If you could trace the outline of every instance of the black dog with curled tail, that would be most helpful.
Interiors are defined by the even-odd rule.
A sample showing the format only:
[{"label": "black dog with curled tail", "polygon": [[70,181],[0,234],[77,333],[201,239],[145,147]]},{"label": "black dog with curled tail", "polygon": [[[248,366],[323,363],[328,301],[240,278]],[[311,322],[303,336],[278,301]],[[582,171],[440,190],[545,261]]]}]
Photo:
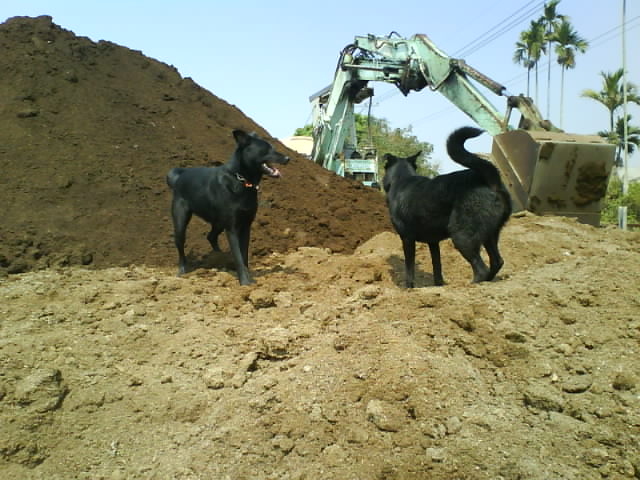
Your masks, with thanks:
[{"label": "black dog with curled tail", "polygon": [[[473,127],[463,127],[450,134],[447,143],[447,150],[452,160],[469,169],[429,178],[416,174],[416,160],[420,153],[406,158],[396,157],[390,154],[385,155],[385,172],[383,183],[392,222],[402,241],[405,260],[405,283],[407,288],[414,287],[415,267],[415,242],[428,243],[432,260],[434,285],[443,285],[439,242],[450,237],[455,247],[469,263],[473,270],[473,282],[491,281],[505,263],[498,249],[499,234],[512,213],[511,199],[496,167],[488,161],[466,150],[464,144],[466,140],[480,135],[483,131]],[[480,254],[483,245],[489,255],[490,265],[486,266]]]}]

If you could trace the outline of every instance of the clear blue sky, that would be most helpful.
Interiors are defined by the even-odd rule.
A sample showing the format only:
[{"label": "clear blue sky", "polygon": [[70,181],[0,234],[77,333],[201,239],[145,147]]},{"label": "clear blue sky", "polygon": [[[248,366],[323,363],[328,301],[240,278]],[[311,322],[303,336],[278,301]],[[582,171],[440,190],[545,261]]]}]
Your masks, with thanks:
[{"label": "clear blue sky", "polygon": [[[526,92],[526,71],[512,62],[514,46],[520,32],[542,13],[543,1],[517,0],[458,0],[454,2],[423,0],[349,2],[330,0],[319,2],[247,0],[242,2],[185,0],[181,2],[158,0],[1,0],[0,5],[0,22],[14,16],[51,15],[55,24],[94,41],[107,40],[142,52],[146,55],[176,67],[183,77],[189,77],[214,94],[237,107],[276,137],[283,139],[311,120],[308,97],[331,82],[340,50],[358,35],[387,35],[393,30],[406,37],[423,32],[442,50],[452,57],[461,57],[482,73],[503,84],[514,94]],[[564,130],[571,133],[591,134],[608,128],[608,112],[604,107],[579,95],[586,88],[600,90],[601,84],[600,71],[614,71],[622,65],[622,0],[561,0],[557,11],[568,16],[579,34],[591,43],[588,53],[577,56],[577,67],[565,74]],[[473,122],[439,94],[427,90],[404,97],[392,85],[376,82],[373,115],[387,119],[393,127],[412,127],[417,138],[435,145],[434,159],[444,172],[459,168],[447,159],[443,146],[449,131]],[[640,0],[627,0],[627,68],[630,81],[640,86]],[[553,60],[550,120],[559,126],[559,92],[560,70]],[[541,113],[546,114],[546,66],[541,66],[538,103]],[[480,139],[469,142],[470,148],[489,152],[491,138],[484,134]],[[488,98],[501,113],[506,109],[505,99],[488,93]],[[630,107],[634,125],[640,124],[640,108]],[[468,48],[475,40],[496,37],[477,48]],[[638,166],[640,154],[632,158],[632,166]]]}]

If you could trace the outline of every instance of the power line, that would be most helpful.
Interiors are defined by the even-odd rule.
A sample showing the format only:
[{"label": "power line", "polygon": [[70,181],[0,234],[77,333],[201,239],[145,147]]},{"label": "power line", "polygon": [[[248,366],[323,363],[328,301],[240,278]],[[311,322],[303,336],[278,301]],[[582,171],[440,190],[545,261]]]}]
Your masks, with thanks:
[{"label": "power line", "polygon": [[[483,34],[452,54],[457,57],[466,57],[479,50],[506,33],[522,22],[527,20],[535,13],[543,7],[545,1],[537,2],[532,0],[510,15]],[[530,5],[534,3],[537,3],[532,7]]]},{"label": "power line", "polygon": [[[503,35],[510,30],[523,21],[523,17],[530,16],[544,4],[544,2],[538,2],[534,7],[528,8],[537,0],[532,0],[521,7],[512,14],[478,37],[454,53],[455,57],[467,56],[483,48],[498,37]],[[622,24],[606,31],[592,38],[589,42],[591,48],[596,47],[613,39],[621,35],[618,31],[622,29]],[[418,119],[410,124],[414,125],[428,121],[434,118],[438,117],[442,114],[455,109],[455,107],[451,106]],[[374,105],[377,106],[383,102],[392,98],[400,93],[398,89],[394,89],[384,93],[378,97]],[[518,81],[522,80],[528,74],[525,72],[505,82],[505,86],[511,85]],[[639,15],[625,22],[628,31],[640,27],[640,23],[630,26],[629,25],[639,19]],[[537,74],[545,73],[549,67],[545,64],[541,64]],[[498,31],[491,33],[510,20],[513,19]],[[552,68],[557,68],[559,64],[554,64]],[[362,106],[360,110],[361,113],[366,107]],[[526,9],[525,13],[519,13]]]},{"label": "power line", "polygon": [[[594,37],[588,41],[590,48],[594,48],[604,44],[621,35],[620,31],[623,25],[621,24]],[[410,123],[409,124],[414,126],[421,123],[427,122],[439,117],[447,112],[456,110],[455,106],[450,106],[435,112],[433,112]],[[637,23],[629,27],[629,25],[638,20],[640,16],[637,16],[627,21],[623,24],[627,27],[627,32],[640,27],[640,22]],[[516,82],[521,80],[528,74],[525,72],[514,77],[504,83],[506,87]],[[540,74],[546,72],[549,67],[545,64],[542,65],[538,72]],[[555,62],[551,68],[558,68],[560,65]],[[595,42],[600,39],[602,41]]]},{"label": "power line", "polygon": [[[596,41],[617,30],[621,30],[623,26],[622,24],[617,26],[595,37],[588,42],[591,44]],[[629,25],[636,20],[640,19],[640,15],[625,22],[623,25],[627,27],[627,32],[629,29]],[[597,45],[608,41],[612,38],[610,38],[603,40],[604,41],[596,44]],[[640,24],[636,24],[630,28],[635,28],[640,25]],[[621,34],[616,34],[613,38],[618,36]]]},{"label": "power line", "polygon": [[[513,13],[491,28],[455,52],[452,56],[456,57],[467,56],[484,47],[516,26],[529,18],[544,5],[544,1],[530,0]],[[377,98],[374,106],[377,106],[383,102],[392,98],[399,94],[399,90],[396,89],[386,92]],[[364,111],[365,107],[361,107],[360,112]],[[536,5],[531,7],[532,3]]]},{"label": "power line", "polygon": [[[622,24],[600,34],[588,41],[589,45],[589,48],[593,49],[608,42],[621,35],[620,31],[623,25]],[[636,28],[640,27],[640,22],[632,26],[629,25],[640,18],[640,16],[637,16],[627,21],[623,24],[627,27],[627,32]],[[514,82],[522,80],[527,75],[526,71],[505,82],[506,87],[514,83]],[[541,66],[538,70],[539,75],[547,72],[549,68],[547,64],[541,64]],[[560,66],[557,62],[552,64],[552,68],[559,68]],[[596,42],[597,40],[601,41]]]}]

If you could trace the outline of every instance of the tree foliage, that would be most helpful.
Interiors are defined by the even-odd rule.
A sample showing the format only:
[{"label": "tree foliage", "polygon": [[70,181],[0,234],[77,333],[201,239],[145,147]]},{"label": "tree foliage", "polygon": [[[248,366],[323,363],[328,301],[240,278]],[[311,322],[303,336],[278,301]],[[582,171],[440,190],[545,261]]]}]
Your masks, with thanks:
[{"label": "tree foliage", "polygon": [[412,127],[400,128],[392,128],[387,120],[365,115],[356,114],[355,117],[358,145],[371,145],[376,148],[381,159],[385,153],[391,153],[396,156],[405,157],[415,154],[418,150],[422,152],[418,159],[418,172],[422,175],[432,176],[437,174],[437,166],[430,163],[430,158],[433,151],[433,145],[427,142],[421,142],[412,132]]},{"label": "tree foliage", "polygon": [[[433,145],[427,142],[420,141],[412,132],[412,127],[400,128],[392,128],[387,120],[365,115],[355,114],[356,133],[357,141],[359,147],[371,146],[377,150],[380,160],[386,152],[398,156],[409,156],[414,154],[418,151],[422,152],[418,159],[418,174],[432,176],[438,174],[438,167],[430,161],[433,150]],[[307,125],[297,128],[293,134],[297,135],[312,136],[313,125]],[[380,165],[381,170],[384,165]]]},{"label": "tree foliage", "polygon": [[535,68],[535,74],[536,100],[537,102],[538,84],[538,64],[542,55],[546,52],[545,39],[545,27],[541,20],[536,21],[531,21],[529,30],[521,31],[519,40],[516,43],[516,49],[513,56],[514,63],[523,65],[527,70],[527,96],[530,96],[530,71]]},{"label": "tree foliage", "polygon": [[312,136],[313,130],[313,126],[310,124],[308,124],[303,127],[297,128],[294,133],[295,136]]},{"label": "tree foliage", "polygon": [[513,61],[524,66],[527,70],[527,96],[529,96],[530,73],[535,67],[536,77],[535,102],[538,103],[538,65],[543,54],[548,56],[547,92],[547,117],[550,113],[551,75],[551,56],[555,52],[557,62],[561,67],[560,104],[560,127],[562,127],[563,119],[564,87],[564,77],[566,70],[575,68],[577,53],[583,53],[587,50],[588,42],[579,35],[570,22],[568,16],[560,14],[556,9],[561,0],[551,0],[544,3],[544,13],[537,20],[531,21],[529,29],[520,33],[513,56]]},{"label": "tree foliage", "polygon": [[598,135],[604,138],[606,138],[609,143],[616,145],[616,167],[623,167],[623,154],[625,149],[629,156],[640,147],[640,127],[635,126],[630,124],[632,116],[628,114],[627,117],[627,133],[626,140],[625,142],[624,121],[623,117],[618,117],[616,123],[616,128],[612,131],[599,131]]},{"label": "tree foliage", "polygon": [[[602,79],[602,86],[600,90],[586,89],[581,94],[582,97],[589,98],[603,105],[609,111],[610,131],[614,131],[615,117],[615,113],[624,103],[623,81],[624,69],[620,68],[614,72],[600,72]],[[634,103],[640,105],[640,97],[637,86],[631,82],[627,82],[627,103]]]},{"label": "tree foliage", "polygon": [[604,224],[617,224],[618,206],[627,206],[627,223],[634,224],[640,223],[640,182],[630,183],[628,193],[622,196],[622,182],[617,176],[612,175],[604,202],[604,207],[601,213],[601,222]]},{"label": "tree foliage", "polygon": [[[600,72],[602,79],[602,86],[600,90],[587,89],[582,92],[580,96],[591,99],[603,105],[609,112],[609,122],[610,126],[609,130],[605,130],[598,132],[598,134],[617,146],[616,162],[617,166],[621,166],[622,161],[621,157],[624,147],[631,154],[638,145],[638,127],[629,124],[631,116],[627,116],[628,128],[626,146],[624,139],[624,124],[622,116],[616,117],[616,112],[624,105],[623,76],[625,71],[621,68],[613,72]],[[640,96],[636,85],[631,82],[627,82],[627,103],[634,103],[640,105]]]},{"label": "tree foliage", "polygon": [[553,35],[553,39],[556,45],[555,50],[557,58],[557,62],[561,67],[561,82],[560,105],[560,127],[563,128],[564,87],[564,82],[565,72],[569,69],[575,68],[576,64],[576,57],[577,53],[585,53],[588,47],[588,42],[578,34],[571,23],[566,19],[563,19]]},{"label": "tree foliage", "polygon": [[547,61],[547,105],[546,114],[548,119],[550,116],[551,82],[551,69],[552,45],[555,41],[554,35],[563,20],[569,20],[567,16],[561,14],[556,11],[557,6],[560,2],[560,0],[551,0],[544,4],[544,12],[539,21],[542,25],[544,29],[544,34],[546,43]]},{"label": "tree foliage", "polygon": [[561,66],[563,70],[572,69],[576,67],[576,54],[586,52],[588,45],[587,40],[580,36],[571,23],[567,20],[563,19],[556,30],[552,37],[553,41],[556,43],[555,50],[557,57],[557,63]]}]

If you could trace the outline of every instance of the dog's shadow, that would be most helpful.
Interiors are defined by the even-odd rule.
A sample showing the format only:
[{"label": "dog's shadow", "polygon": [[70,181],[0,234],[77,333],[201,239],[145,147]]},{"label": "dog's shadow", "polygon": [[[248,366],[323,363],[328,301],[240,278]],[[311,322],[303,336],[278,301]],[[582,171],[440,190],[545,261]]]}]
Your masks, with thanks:
[{"label": "dog's shadow", "polygon": [[[187,263],[187,274],[200,270],[213,270],[229,272],[236,276],[237,272],[236,266],[231,251],[211,251],[205,254],[198,255],[193,251],[186,253]],[[276,264],[277,265],[257,266],[250,269],[253,278],[258,278],[281,272],[288,274],[292,274],[299,271],[296,269]]]},{"label": "dog's shadow", "polygon": [[232,271],[235,272],[235,264],[232,256],[230,252],[220,251],[221,252],[211,251],[205,254],[197,254],[193,251],[191,251],[186,254],[187,264],[187,274],[199,269]]},{"label": "dog's shadow", "polygon": [[[398,287],[405,288],[405,270],[404,257],[394,254],[389,257],[388,262],[390,266],[390,270],[393,281]],[[420,268],[418,263],[416,261],[415,270],[415,277],[414,282],[416,287],[422,287],[435,286],[433,274],[425,272]]]}]

